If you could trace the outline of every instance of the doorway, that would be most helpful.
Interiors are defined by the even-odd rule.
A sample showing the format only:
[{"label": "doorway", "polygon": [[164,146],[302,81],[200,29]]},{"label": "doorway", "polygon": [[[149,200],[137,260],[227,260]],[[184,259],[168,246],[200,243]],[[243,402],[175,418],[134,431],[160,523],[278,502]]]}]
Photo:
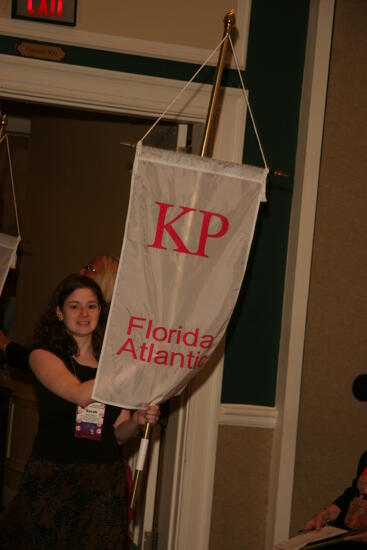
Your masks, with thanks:
[{"label": "doorway", "polygon": [[[151,120],[39,105],[3,102],[1,110],[8,115],[10,143],[22,239],[18,260],[15,310],[13,333],[18,342],[26,343],[40,314],[44,309],[52,290],[61,279],[69,273],[76,272],[96,255],[107,253],[118,257],[120,253],[129,197],[131,171],[134,158],[134,145],[152,125]],[[178,125],[173,122],[162,122],[154,128],[145,143],[149,145],[172,149],[176,148],[178,137]],[[4,218],[5,230],[11,226],[9,203],[10,186],[6,185],[2,191],[2,210],[8,215]],[[12,119],[22,120],[29,133],[12,132]],[[186,140],[184,147],[191,146]],[[3,172],[6,165],[2,162]]]},{"label": "doorway", "polygon": [[[107,253],[119,257],[121,248],[130,190],[130,179],[134,156],[134,145],[152,125],[153,121],[140,117],[132,117],[28,103],[2,101],[0,111],[8,116],[7,132],[9,137],[12,164],[22,240],[19,250],[16,270],[11,271],[7,283],[7,290],[0,302],[1,306],[9,294],[15,299],[15,310],[10,329],[0,325],[14,340],[26,345],[54,287],[67,273],[76,272],[97,255]],[[6,501],[15,493],[25,463],[29,455],[37,424],[36,406],[15,398],[13,402],[14,415],[12,443],[7,463],[6,485],[12,477],[11,486],[6,487]],[[180,124],[165,121],[157,124],[144,143],[159,148],[189,150],[198,142],[202,125]],[[141,494],[141,502],[145,501],[145,506],[139,506],[132,534],[136,546],[144,547],[143,533],[151,532],[155,505],[155,489],[159,461],[160,431],[153,439],[146,498]],[[2,230],[14,232],[7,161],[5,148],[0,150]],[[26,446],[16,434],[25,430],[29,435]]]}]

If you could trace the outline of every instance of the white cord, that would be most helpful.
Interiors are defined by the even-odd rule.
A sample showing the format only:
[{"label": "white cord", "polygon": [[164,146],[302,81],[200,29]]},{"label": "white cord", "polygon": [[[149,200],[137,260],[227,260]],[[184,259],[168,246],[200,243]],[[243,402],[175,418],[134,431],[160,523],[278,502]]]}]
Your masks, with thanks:
[{"label": "white cord", "polygon": [[248,108],[253,126],[259,147],[261,153],[265,168],[269,170],[263,150],[260,139],[258,133],[254,118],[248,99],[247,92],[246,92],[238,62],[231,37],[232,36],[228,35],[237,70],[240,80],[243,92],[244,97]]},{"label": "white cord", "polygon": [[164,116],[169,110],[176,101],[188,87],[199,73],[202,69],[209,61],[219,48],[220,48],[227,36],[225,36],[218,45],[211,53],[205,61],[195,73],[192,77],[174,98],[168,106],[155,122],[148,130],[140,141],[143,142],[144,140],[158,123]]},{"label": "white cord", "polygon": [[10,178],[11,178],[12,191],[14,206],[18,235],[20,238],[20,227],[18,214],[16,198],[14,181],[12,165],[10,149],[9,143],[9,139],[7,134],[5,134],[1,137],[0,141],[0,145],[5,138],[7,148],[7,152],[9,165]]},{"label": "white cord", "polygon": [[244,84],[232,40],[230,34],[227,33],[217,46],[191,78],[174,98],[154,123],[147,131],[139,142],[142,143],[154,128],[188,87],[212,57],[228,37],[232,51],[242,88],[243,93],[253,126],[263,161],[265,167],[269,172],[269,169],[261,143],[250,104],[249,103],[248,96]]}]

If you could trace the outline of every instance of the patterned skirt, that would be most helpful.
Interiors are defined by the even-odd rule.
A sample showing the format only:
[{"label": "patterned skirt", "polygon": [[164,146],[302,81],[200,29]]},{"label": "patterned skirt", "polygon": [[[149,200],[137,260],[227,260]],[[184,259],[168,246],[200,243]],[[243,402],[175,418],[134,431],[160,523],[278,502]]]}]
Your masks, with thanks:
[{"label": "patterned skirt", "polygon": [[127,525],[126,502],[126,477],[123,463],[91,464],[86,463],[72,464],[30,459],[25,469],[20,490],[0,519],[0,548],[5,550],[77,550],[123,550]]}]

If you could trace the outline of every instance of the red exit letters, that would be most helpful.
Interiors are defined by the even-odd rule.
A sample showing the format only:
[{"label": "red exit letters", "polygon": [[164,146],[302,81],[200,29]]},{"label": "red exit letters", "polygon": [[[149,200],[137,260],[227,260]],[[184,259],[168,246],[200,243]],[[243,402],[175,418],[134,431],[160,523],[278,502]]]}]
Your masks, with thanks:
[{"label": "red exit letters", "polygon": [[40,0],[38,8],[33,5],[38,3],[33,0],[28,0],[27,8],[28,14],[32,15],[45,16],[55,16],[55,13],[58,17],[62,17],[63,4],[63,0]]},{"label": "red exit letters", "polygon": [[[148,245],[148,247],[163,249],[167,249],[162,243],[165,230],[177,246],[174,251],[186,254],[204,257],[209,257],[205,254],[205,250],[208,238],[219,238],[225,235],[228,229],[229,225],[228,219],[223,215],[218,213],[195,209],[184,206],[179,206],[181,212],[169,221],[166,221],[167,214],[169,209],[175,205],[161,202],[155,202],[159,207],[159,213],[154,243]],[[172,225],[189,212],[199,212],[202,216],[201,229],[199,237],[198,247],[196,251],[190,251],[186,246]],[[212,218],[216,218],[220,220],[220,229],[215,233],[209,233],[209,227]]]}]

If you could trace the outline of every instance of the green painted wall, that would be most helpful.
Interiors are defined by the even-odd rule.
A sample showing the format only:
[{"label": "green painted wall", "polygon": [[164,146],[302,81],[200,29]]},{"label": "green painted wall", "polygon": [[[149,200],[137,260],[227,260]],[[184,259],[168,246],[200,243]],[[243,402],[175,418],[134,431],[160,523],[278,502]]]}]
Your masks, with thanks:
[{"label": "green painted wall", "polygon": [[[273,406],[275,401],[276,379],[289,223],[292,194],[303,70],[308,19],[309,0],[291,1],[253,0],[245,81],[260,138],[269,167],[287,172],[288,178],[270,175],[267,186],[267,203],[261,206],[248,267],[237,304],[228,329],[225,355],[222,402]],[[261,157],[251,125],[248,118],[245,138],[244,163],[262,165]]]}]

